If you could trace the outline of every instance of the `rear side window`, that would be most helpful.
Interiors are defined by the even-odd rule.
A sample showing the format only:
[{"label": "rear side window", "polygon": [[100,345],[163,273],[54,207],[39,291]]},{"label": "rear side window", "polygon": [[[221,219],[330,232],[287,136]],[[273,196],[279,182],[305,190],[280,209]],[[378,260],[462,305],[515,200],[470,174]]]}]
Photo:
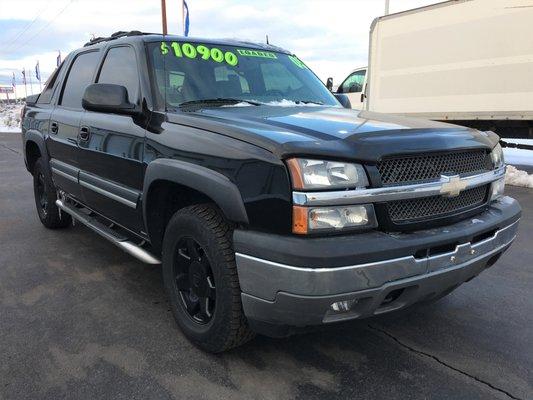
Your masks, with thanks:
[{"label": "rear side window", "polygon": [[128,93],[129,101],[133,103],[137,102],[139,94],[139,78],[136,59],[134,49],[128,46],[116,47],[109,50],[106,56],[97,82],[100,83],[114,84],[126,87]]},{"label": "rear side window", "polygon": [[78,55],[75,59],[68,75],[64,88],[60,104],[66,107],[81,109],[82,107],[82,99],[85,89],[92,81],[97,65],[99,58],[99,52],[89,52]]},{"label": "rear side window", "polygon": [[49,104],[50,102],[56,86],[57,79],[62,68],[65,63],[61,63],[59,67],[53,73],[45,84],[45,87],[43,91],[40,95],[37,102],[39,104]]}]

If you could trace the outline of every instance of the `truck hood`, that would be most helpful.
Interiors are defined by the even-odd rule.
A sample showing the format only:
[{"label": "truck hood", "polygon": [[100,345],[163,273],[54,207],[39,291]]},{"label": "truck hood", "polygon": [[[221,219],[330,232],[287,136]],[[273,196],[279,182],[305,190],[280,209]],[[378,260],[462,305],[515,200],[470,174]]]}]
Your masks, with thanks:
[{"label": "truck hood", "polygon": [[190,126],[222,134],[260,146],[283,158],[293,155],[349,159],[370,162],[374,162],[387,155],[474,148],[483,148],[492,149],[499,139],[495,134],[443,123],[414,118],[408,118],[379,113],[334,107],[310,106],[298,106],[284,107],[263,105],[253,106],[208,108],[192,112],[167,113],[168,122]]}]

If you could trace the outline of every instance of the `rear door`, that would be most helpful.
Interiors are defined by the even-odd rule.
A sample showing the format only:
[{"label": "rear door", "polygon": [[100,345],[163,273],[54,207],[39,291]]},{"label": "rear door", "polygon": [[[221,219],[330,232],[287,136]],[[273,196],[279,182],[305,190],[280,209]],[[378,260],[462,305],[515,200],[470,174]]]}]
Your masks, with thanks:
[{"label": "rear door", "polygon": [[[80,150],[80,180],[84,201],[90,208],[128,229],[138,232],[142,229],[142,213],[138,204],[142,187],[142,162],[145,132],[145,119],[134,116],[100,112],[86,111],[82,118],[79,142]],[[130,102],[139,105],[141,97],[140,82],[136,51],[131,45],[119,45],[108,48],[95,82],[120,85],[127,89]]]},{"label": "rear door", "polygon": [[51,164],[54,181],[57,187],[61,188],[74,197],[81,199],[81,189],[78,183],[79,161],[79,151],[78,142],[79,128],[81,117],[84,112],[82,108],[82,97],[85,89],[93,80],[100,55],[100,51],[96,50],[77,54],[69,65],[68,72],[61,91],[57,105],[51,115],[49,133],[47,140],[47,146],[51,159]]}]

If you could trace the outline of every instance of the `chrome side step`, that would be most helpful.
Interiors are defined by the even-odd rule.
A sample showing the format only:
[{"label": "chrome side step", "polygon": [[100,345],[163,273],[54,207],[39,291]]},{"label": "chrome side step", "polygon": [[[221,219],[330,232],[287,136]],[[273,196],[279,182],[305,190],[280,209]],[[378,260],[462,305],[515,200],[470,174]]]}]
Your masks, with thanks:
[{"label": "chrome side step", "polygon": [[63,211],[71,215],[76,220],[80,222],[111,242],[126,252],[145,263],[152,264],[161,264],[161,261],[146,250],[132,242],[126,237],[120,235],[112,229],[103,224],[93,217],[86,215],[75,208],[65,204],[61,199],[56,200],[56,205]]}]

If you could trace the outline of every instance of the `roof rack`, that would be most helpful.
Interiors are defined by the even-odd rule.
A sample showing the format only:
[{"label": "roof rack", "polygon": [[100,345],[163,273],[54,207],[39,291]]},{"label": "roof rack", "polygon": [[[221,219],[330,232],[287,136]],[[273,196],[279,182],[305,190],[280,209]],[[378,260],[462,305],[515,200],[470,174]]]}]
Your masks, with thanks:
[{"label": "roof rack", "polygon": [[134,31],[119,31],[114,33],[108,37],[97,37],[92,39],[88,42],[84,44],[84,47],[90,46],[99,43],[114,40],[123,37],[146,35],[154,34],[150,33],[133,30]]}]

